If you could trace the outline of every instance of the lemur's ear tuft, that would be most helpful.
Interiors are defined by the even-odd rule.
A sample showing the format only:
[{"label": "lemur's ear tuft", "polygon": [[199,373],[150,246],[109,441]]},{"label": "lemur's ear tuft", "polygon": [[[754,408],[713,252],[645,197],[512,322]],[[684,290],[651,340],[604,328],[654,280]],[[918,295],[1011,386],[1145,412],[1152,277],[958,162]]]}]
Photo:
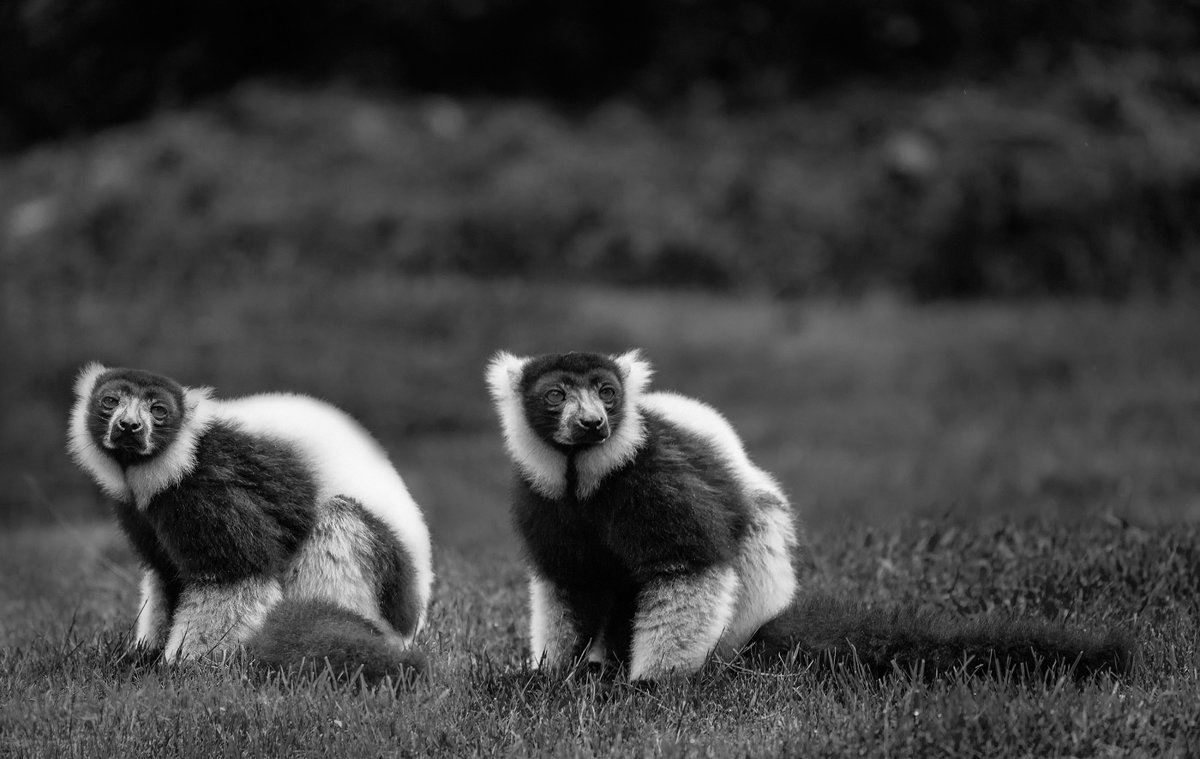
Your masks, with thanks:
[{"label": "lemur's ear tuft", "polygon": [[517,393],[528,357],[519,357],[505,351],[499,351],[489,363],[486,375],[487,382],[493,398],[499,400]]},{"label": "lemur's ear tuft", "polygon": [[89,397],[94,389],[96,382],[101,375],[109,369],[95,360],[84,365],[78,372],[74,388],[77,397]]},{"label": "lemur's ear tuft", "polygon": [[625,386],[626,395],[639,393],[645,390],[649,383],[654,371],[652,365],[642,355],[640,349],[634,349],[620,355],[612,356],[620,371]]},{"label": "lemur's ear tuft", "polygon": [[190,415],[194,413],[201,402],[213,400],[215,392],[213,388],[209,386],[201,386],[199,387],[183,387],[184,406],[186,414]]}]

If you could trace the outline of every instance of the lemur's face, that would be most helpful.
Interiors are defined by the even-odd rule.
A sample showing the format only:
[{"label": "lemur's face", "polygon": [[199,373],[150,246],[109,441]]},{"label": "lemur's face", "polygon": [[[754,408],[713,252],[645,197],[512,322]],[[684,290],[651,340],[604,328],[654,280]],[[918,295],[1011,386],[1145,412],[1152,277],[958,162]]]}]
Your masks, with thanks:
[{"label": "lemur's face", "polygon": [[545,441],[557,447],[568,449],[601,444],[609,438],[621,421],[624,390],[618,367],[609,357],[598,354],[570,353],[542,356],[530,360],[524,371],[521,392],[527,418],[533,430]]},{"label": "lemur's face", "polygon": [[180,385],[167,377],[139,370],[125,369],[110,369],[97,379],[89,401],[88,430],[98,446],[125,467],[154,456],[168,446],[178,433],[184,418],[183,390]]}]

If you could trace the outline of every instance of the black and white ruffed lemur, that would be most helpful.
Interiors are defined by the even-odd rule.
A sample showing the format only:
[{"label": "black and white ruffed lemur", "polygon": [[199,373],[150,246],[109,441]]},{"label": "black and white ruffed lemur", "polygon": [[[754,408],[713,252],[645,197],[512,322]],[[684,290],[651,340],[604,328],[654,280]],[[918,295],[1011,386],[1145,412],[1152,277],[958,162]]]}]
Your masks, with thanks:
[{"label": "black and white ruffed lemur", "polygon": [[409,646],[424,622],[432,581],[430,538],[423,516],[382,447],[355,421],[336,408],[312,398],[293,394],[264,394],[218,401],[209,388],[191,388],[152,372],[91,364],[80,371],[69,427],[68,448],[74,459],[115,502],[116,519],[144,566],[135,645],[169,659],[221,659],[242,647],[254,661],[274,669],[313,672],[329,666],[337,677],[359,673],[368,681],[409,677],[424,671],[424,658]]},{"label": "black and white ruffed lemur", "polygon": [[1031,620],[993,618],[969,620],[902,609],[884,610],[800,591],[807,541],[779,484],[749,459],[736,432],[721,414],[704,403],[670,392],[646,392],[653,369],[636,350],[622,355],[567,353],[524,358],[501,352],[489,363],[487,378],[517,475],[512,510],[529,565],[531,665],[559,669],[582,661],[623,664],[633,681],[697,671],[711,656],[724,661],[740,655],[764,662],[802,655],[852,660],[879,674],[898,666],[919,668],[927,675],[966,668],[1045,669],[1044,665],[1070,666],[1078,677],[1098,671],[1125,671],[1131,650],[1121,634],[1091,634]]}]

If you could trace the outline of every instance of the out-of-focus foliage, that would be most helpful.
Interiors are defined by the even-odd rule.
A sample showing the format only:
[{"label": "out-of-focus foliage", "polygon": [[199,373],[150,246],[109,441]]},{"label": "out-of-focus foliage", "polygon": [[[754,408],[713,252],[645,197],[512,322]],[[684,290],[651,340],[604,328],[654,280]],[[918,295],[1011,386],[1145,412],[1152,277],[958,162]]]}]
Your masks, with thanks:
[{"label": "out-of-focus foliage", "polygon": [[572,120],[542,105],[428,98],[394,101],[335,90],[302,93],[263,86],[245,87],[204,105],[75,142],[33,150],[6,163],[0,190],[0,235],[8,281],[49,291],[65,280],[91,283],[257,276],[298,265],[308,268],[685,287],[790,296],[890,289],[920,298],[1086,294],[1112,298],[1195,292],[1200,286],[1200,112],[1163,93],[1160,84],[1175,74],[1153,56],[1118,68],[1081,54],[1069,70],[1039,88],[941,88],[919,94],[852,88],[842,95],[733,115],[699,109],[678,116],[650,116],[644,109],[615,102]]},{"label": "out-of-focus foliage", "polygon": [[726,102],[759,102],[865,76],[899,83],[935,72],[953,78],[992,78],[1012,69],[1024,75],[1054,71],[1084,46],[1103,56],[1142,50],[1169,60],[1200,43],[1200,4],[1194,0],[1014,0],[988,3],[957,0],[756,0],[450,0],[185,0],[167,4],[143,0],[8,0],[0,6],[0,146],[123,120],[230,86],[246,76],[277,75],[298,80],[336,80],[460,93],[515,93],[589,102],[620,92],[655,100],[704,92]]}]

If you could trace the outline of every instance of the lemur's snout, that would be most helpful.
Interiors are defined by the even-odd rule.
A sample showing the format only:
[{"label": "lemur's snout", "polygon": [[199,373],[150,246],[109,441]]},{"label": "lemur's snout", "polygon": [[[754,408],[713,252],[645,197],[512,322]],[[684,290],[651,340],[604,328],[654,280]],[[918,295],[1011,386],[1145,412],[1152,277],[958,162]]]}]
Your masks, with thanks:
[{"label": "lemur's snout", "polygon": [[118,448],[129,451],[136,451],[142,453],[149,453],[149,443],[147,434],[147,426],[137,414],[126,411],[116,416],[111,420],[108,432],[103,443],[110,448]]},{"label": "lemur's snout", "polygon": [[582,417],[582,416],[577,419],[577,424],[586,430],[593,431],[601,430],[606,422],[605,418],[601,416],[589,417]]}]

